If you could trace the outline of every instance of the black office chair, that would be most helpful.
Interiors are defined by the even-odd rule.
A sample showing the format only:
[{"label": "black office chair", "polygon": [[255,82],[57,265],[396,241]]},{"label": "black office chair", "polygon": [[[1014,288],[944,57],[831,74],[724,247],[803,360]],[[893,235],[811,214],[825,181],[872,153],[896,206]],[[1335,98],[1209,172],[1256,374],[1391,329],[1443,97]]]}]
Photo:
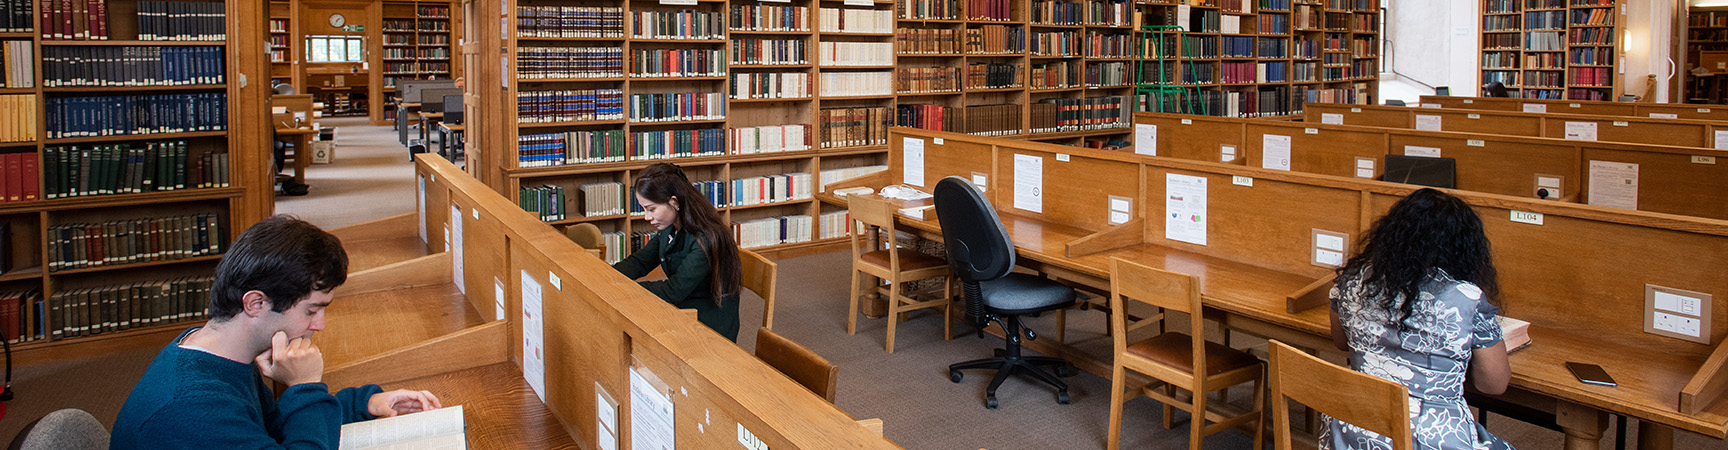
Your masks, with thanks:
[{"label": "black office chair", "polygon": [[1016,263],[1014,247],[994,208],[968,180],[951,176],[940,181],[934,189],[935,205],[951,268],[962,284],[968,315],[978,328],[978,336],[982,337],[984,328],[994,319],[1007,334],[1005,347],[998,357],[952,364],[949,369],[951,382],[959,383],[963,377],[961,369],[992,368],[997,371],[987,389],[986,408],[997,409],[998,403],[995,392],[1008,376],[1017,372],[1029,375],[1055,387],[1059,404],[1069,404],[1068,385],[1037,366],[1055,366],[1058,376],[1071,376],[1073,366],[1059,358],[1021,355],[1021,335],[1024,329],[1025,339],[1036,339],[1036,333],[1023,327],[1020,316],[1068,308],[1076,303],[1076,290],[1059,283],[1036,276],[1011,272]]}]

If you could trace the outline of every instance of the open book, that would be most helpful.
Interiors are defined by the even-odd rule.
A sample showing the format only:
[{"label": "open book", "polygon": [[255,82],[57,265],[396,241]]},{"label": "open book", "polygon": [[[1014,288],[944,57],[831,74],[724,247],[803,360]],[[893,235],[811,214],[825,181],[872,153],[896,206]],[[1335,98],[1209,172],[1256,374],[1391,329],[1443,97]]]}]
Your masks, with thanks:
[{"label": "open book", "polygon": [[1503,339],[1507,349],[1508,353],[1521,349],[1531,343],[1531,339],[1528,332],[1530,326],[1529,322],[1504,316],[1496,316],[1496,320],[1502,328],[1503,332]]},{"label": "open book", "polygon": [[341,429],[339,450],[405,450],[414,449],[437,450],[466,450],[465,420],[462,406],[456,405],[428,411],[343,425]]}]

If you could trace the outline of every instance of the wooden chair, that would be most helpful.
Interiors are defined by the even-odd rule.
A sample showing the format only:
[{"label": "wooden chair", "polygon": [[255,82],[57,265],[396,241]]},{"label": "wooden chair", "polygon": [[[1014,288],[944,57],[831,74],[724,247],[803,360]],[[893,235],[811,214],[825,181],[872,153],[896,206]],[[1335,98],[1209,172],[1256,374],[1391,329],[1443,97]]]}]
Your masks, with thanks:
[{"label": "wooden chair", "polygon": [[[1127,314],[1111,314],[1114,355],[1108,449],[1119,449],[1123,402],[1142,394],[1162,402],[1164,428],[1173,428],[1174,407],[1191,413],[1189,448],[1200,448],[1203,436],[1251,422],[1254,429],[1254,448],[1260,448],[1264,397],[1262,390],[1263,363],[1250,354],[1204,339],[1204,323],[1198,279],[1193,276],[1158,269],[1113,257],[1111,265],[1111,309],[1115,312],[1125,311],[1124,299],[1131,299],[1172,311],[1187,313],[1190,317],[1189,332],[1167,331],[1151,338],[1130,344]],[[1252,409],[1232,417],[1208,407],[1207,394],[1249,381],[1253,382],[1254,396]],[[1127,396],[1126,373],[1130,369],[1153,377],[1155,382],[1134,389],[1134,397]],[[1179,388],[1189,392],[1188,398],[1179,398],[1172,388]],[[1136,325],[1144,326],[1150,321],[1142,321]]]},{"label": "wooden chair", "polygon": [[[952,278],[945,279],[942,294],[935,300],[918,301],[902,294],[901,284],[912,281],[950,275],[947,263],[942,259],[922,254],[914,250],[897,248],[893,242],[895,234],[894,206],[884,200],[862,196],[848,196],[849,216],[865,226],[854,226],[850,234],[853,257],[852,285],[847,328],[848,335],[855,334],[860,296],[865,293],[880,293],[889,299],[886,350],[891,354],[894,349],[896,325],[901,320],[900,313],[923,308],[941,308],[943,312],[945,339],[951,339],[951,306]],[[860,274],[870,275],[888,281],[887,287],[860,288]],[[870,243],[876,228],[882,230],[888,249]]]},{"label": "wooden chair", "polygon": [[1391,438],[1394,450],[1408,450],[1413,448],[1413,438],[1409,414],[1407,389],[1400,384],[1329,363],[1273,339],[1269,345],[1271,367],[1270,386],[1275,427],[1274,431],[1275,449],[1292,449],[1291,420],[1288,402],[1293,400],[1336,419]]},{"label": "wooden chair", "polygon": [[566,237],[589,251],[604,260],[606,252],[606,246],[603,239],[603,235],[597,226],[591,223],[579,223],[570,226],[565,229]]},{"label": "wooden chair", "polygon": [[777,264],[754,252],[744,249],[739,249],[739,257],[741,264],[742,279],[741,283],[743,288],[748,289],[764,299],[763,323],[762,328],[772,330],[775,305],[775,294],[777,278]]},{"label": "wooden chair", "polygon": [[774,332],[766,327],[758,328],[755,353],[757,357],[825,399],[831,403],[835,401],[838,367],[807,348]]}]

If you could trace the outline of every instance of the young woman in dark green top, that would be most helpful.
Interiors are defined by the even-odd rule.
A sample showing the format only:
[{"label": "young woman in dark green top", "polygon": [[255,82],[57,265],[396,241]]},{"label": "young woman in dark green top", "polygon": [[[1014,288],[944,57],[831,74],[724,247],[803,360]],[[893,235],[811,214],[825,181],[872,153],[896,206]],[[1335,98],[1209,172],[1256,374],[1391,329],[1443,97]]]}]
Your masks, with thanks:
[{"label": "young woman in dark green top", "polygon": [[643,287],[678,308],[696,310],[699,321],[735,343],[739,328],[739,291],[741,276],[738,250],[728,226],[723,223],[717,210],[700,191],[696,190],[680,168],[668,163],[659,163],[644,169],[634,181],[633,191],[639,204],[643,206],[645,219],[658,230],[642,248],[612,267],[633,279],[645,276],[656,267],[661,267],[667,276],[665,280],[639,282]]}]

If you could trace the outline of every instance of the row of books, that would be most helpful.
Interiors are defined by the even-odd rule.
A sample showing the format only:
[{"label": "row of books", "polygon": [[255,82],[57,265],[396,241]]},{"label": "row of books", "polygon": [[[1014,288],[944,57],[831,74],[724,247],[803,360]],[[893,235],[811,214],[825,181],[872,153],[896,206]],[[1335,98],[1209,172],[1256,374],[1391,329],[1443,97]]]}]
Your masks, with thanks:
[{"label": "row of books", "polygon": [[973,63],[967,65],[966,84],[967,89],[995,89],[1016,88],[1021,86],[1020,73],[1021,65],[1017,63]]},{"label": "row of books", "polygon": [[[37,153],[14,153],[0,154],[0,202],[23,202],[41,200]],[[5,225],[0,225],[0,238],[4,238]],[[4,269],[4,263],[0,263],[0,269]],[[0,250],[4,249],[4,244],[0,244]]]},{"label": "row of books", "polygon": [[628,193],[625,184],[614,181],[582,184],[578,187],[581,197],[579,201],[581,210],[585,217],[592,217],[625,214],[626,208],[635,203],[633,197]]},{"label": "row of books", "polygon": [[894,78],[894,90],[898,93],[904,94],[958,92],[961,90],[960,68],[951,67],[902,67],[895,69]]},{"label": "row of books", "polygon": [[830,148],[883,145],[887,144],[887,130],[893,125],[893,118],[885,106],[865,107],[822,108],[818,113],[818,132],[822,148]]},{"label": "row of books", "polygon": [[219,217],[212,213],[191,215],[106,221],[102,223],[85,223],[56,225],[48,228],[45,236],[48,242],[47,267],[50,272],[66,270],[182,259],[223,253],[226,242]]},{"label": "row of books", "polygon": [[750,4],[742,5],[734,4],[729,7],[728,24],[730,29],[741,31],[808,31],[808,7],[802,6],[782,6],[763,4]]},{"label": "row of books", "polygon": [[1574,85],[1601,86],[1608,86],[1612,85],[1612,69],[1604,67],[1598,67],[1594,68],[1571,68],[1567,70],[1568,83]]},{"label": "row of books", "polygon": [[51,146],[44,148],[42,175],[48,199],[89,196],[153,192],[199,188],[226,187],[230,185],[229,171],[230,161],[227,153],[207,151],[194,158],[184,141],[91,145]]},{"label": "row of books", "polygon": [[820,63],[825,66],[881,66],[890,67],[895,65],[892,42],[837,42],[819,42],[820,54]]},{"label": "row of books", "polygon": [[45,120],[49,139],[61,138],[217,131],[226,129],[227,108],[226,93],[216,92],[145,95],[72,97],[52,97],[47,99]]},{"label": "row of books", "polygon": [[1078,57],[1082,55],[1081,37],[1077,31],[1067,30],[1069,31],[1031,32],[1028,44],[1029,52],[1035,56],[1045,56]]},{"label": "row of books", "polygon": [[801,98],[809,98],[810,74],[806,72],[738,72],[731,75],[728,94],[731,99]]},{"label": "row of books", "polygon": [[622,47],[520,47],[517,52],[517,78],[522,79],[610,78],[623,77],[624,57]]},{"label": "row of books", "polygon": [[14,291],[0,293],[0,337],[12,345],[46,338],[41,333],[46,316],[41,300],[40,289],[33,288],[28,290]]},{"label": "row of books", "polygon": [[997,104],[995,105],[970,105],[965,107],[964,116],[963,132],[977,135],[990,136],[997,136],[1016,135],[1022,133],[1022,104]]},{"label": "row of books", "polygon": [[1566,11],[1534,11],[1524,13],[1524,29],[1531,30],[1563,30],[1566,26]]},{"label": "row of books", "polygon": [[[528,187],[520,188],[518,198],[519,207],[528,212],[537,215],[541,221],[557,221],[566,219],[565,202],[566,195],[563,187],[548,185]],[[581,189],[586,192],[588,186],[584,185]],[[611,184],[620,184],[615,182]]]},{"label": "row of books", "polygon": [[738,245],[743,248],[752,248],[811,241],[812,234],[812,221],[809,215],[792,215],[750,220],[734,221],[732,225]]},{"label": "row of books", "polygon": [[44,47],[42,63],[45,87],[119,87],[221,84],[226,83],[224,49],[220,47],[151,47],[135,46],[113,47],[64,47],[51,46]]},{"label": "row of books", "polygon": [[605,246],[603,258],[608,264],[615,264],[621,261],[626,256],[633,251],[630,244],[630,234],[620,231],[602,232],[602,242]]},{"label": "row of books", "polygon": [[726,130],[718,128],[631,132],[631,160],[649,160],[724,155],[726,148]]},{"label": "row of books", "polygon": [[[1040,89],[1058,89],[1080,87],[1084,84],[1081,77],[1083,64],[1077,61],[1059,61],[1031,65],[1030,72],[1031,88],[1035,90]],[[1156,80],[1155,76],[1147,79]]]},{"label": "row of books", "polygon": [[887,165],[871,165],[865,166],[838,168],[823,170],[819,173],[821,182],[823,186],[822,191],[827,191],[827,186],[837,182],[887,170]]},{"label": "row of books", "polygon": [[838,33],[889,33],[894,31],[894,19],[892,11],[883,10],[830,8],[820,8],[820,31]]},{"label": "row of books", "polygon": [[214,278],[210,276],[197,276],[150,282],[134,283],[91,288],[65,290],[54,293],[47,301],[48,316],[52,322],[46,326],[52,329],[50,339],[55,340],[87,336],[176,322],[208,318],[209,297]]},{"label": "row of books", "polygon": [[809,64],[806,54],[807,42],[802,39],[774,39],[734,38],[729,41],[730,55],[730,63],[741,65],[800,65]]},{"label": "row of books", "polygon": [[[139,0],[137,4],[137,31],[139,40],[181,41],[223,41],[227,39],[225,5],[220,2],[190,2]],[[108,0],[91,0],[95,2],[104,2]],[[106,34],[106,24],[102,29]]]},{"label": "row of books", "polygon": [[1008,21],[1015,20],[1012,13],[1013,0],[966,0],[965,10],[968,20],[979,21],[979,20]]},{"label": "row of books", "polygon": [[820,72],[821,96],[871,96],[894,95],[894,72],[881,71],[879,72]]},{"label": "row of books", "polygon": [[684,10],[676,11],[633,11],[629,12],[631,29],[633,33],[631,37],[639,39],[658,39],[711,40],[725,39],[726,24],[724,15],[719,12]]},{"label": "row of books", "polygon": [[715,92],[694,92],[690,93],[672,93],[632,94],[630,98],[628,119],[632,122],[666,122],[690,120],[717,120],[724,119],[726,115],[726,106],[725,93]]},{"label": "row of books", "polygon": [[819,234],[818,239],[829,239],[847,236],[851,233],[853,222],[850,218],[848,209],[822,213],[818,217],[818,226]]},{"label": "row of books", "polygon": [[517,91],[518,123],[554,123],[558,122],[620,120],[624,118],[622,89],[606,89],[546,91]]},{"label": "row of books", "polygon": [[1574,26],[1613,26],[1614,23],[1613,16],[1614,9],[1594,9],[1572,10],[1570,24]]},{"label": "row of books", "polygon": [[0,0],[0,32],[24,33],[34,31],[36,21],[32,13],[32,0]]},{"label": "row of books", "polygon": [[533,38],[562,38],[581,37],[604,38],[621,38],[624,34],[624,16],[623,9],[618,7],[556,6],[517,6],[517,36]]},{"label": "row of books", "polygon": [[960,54],[961,44],[959,32],[952,29],[898,28],[895,31],[895,51],[902,54]]},{"label": "row of books", "polygon": [[0,142],[29,142],[37,139],[38,115],[38,109],[37,96],[33,94],[21,94],[19,95],[0,95]]},{"label": "row of books", "polygon": [[1257,23],[1258,32],[1261,34],[1287,34],[1290,30],[1290,20],[1288,16],[1279,14],[1263,14],[1258,16]]},{"label": "row of books", "polygon": [[1035,24],[1066,26],[1077,26],[1081,24],[1084,7],[1081,2],[1054,0],[1033,0],[1030,8],[1031,22]]},{"label": "row of books", "polygon": [[35,67],[34,42],[27,40],[0,41],[0,69],[5,73],[0,78],[0,87],[7,88],[30,88],[35,86]]},{"label": "row of books", "polygon": [[1609,28],[1574,28],[1568,34],[1568,43],[1575,45],[1609,45],[1613,44],[1614,30]]},{"label": "row of books", "polygon": [[1050,98],[1031,104],[1032,131],[1038,133],[1078,131],[1125,127],[1132,123],[1133,104],[1128,96],[1103,96],[1084,98]]},{"label": "row of books", "polygon": [[632,57],[629,61],[630,73],[632,77],[718,77],[727,75],[727,59],[722,49],[632,49]]},{"label": "row of books", "polygon": [[935,104],[915,104],[901,103],[896,106],[896,125],[937,131],[960,131],[959,124],[961,113],[957,107]]},{"label": "row of books", "polygon": [[1101,26],[1123,27],[1132,25],[1135,11],[1132,1],[1114,0],[1096,0],[1088,2],[1086,25]]},{"label": "row of books", "polygon": [[[39,0],[36,14],[40,15],[40,30],[43,40],[109,40],[108,21],[108,2],[104,0]],[[146,17],[140,1],[138,19],[140,25],[146,22]],[[25,6],[14,3],[13,7]]]},{"label": "row of books", "polygon": [[731,154],[755,154],[807,150],[811,148],[808,140],[810,126],[806,124],[791,124],[787,125],[771,125],[730,129],[727,146]]},{"label": "row of books", "polygon": [[959,18],[959,0],[907,0],[907,1],[895,1],[896,17],[902,19],[945,20],[954,20]]},{"label": "row of books", "polygon": [[[1570,49],[1568,55],[1568,61],[1572,64],[1595,65],[1609,65],[1614,64],[1613,47],[1583,47]],[[1534,54],[1530,56],[1540,55],[1550,57],[1558,55],[1550,53],[1548,54]],[[1540,67],[1558,67],[1558,63],[1552,63]]]},{"label": "row of books", "polygon": [[585,130],[565,132],[519,135],[518,140],[518,167],[540,167],[587,163],[620,162],[625,160],[626,136],[625,130]]},{"label": "row of books", "polygon": [[450,18],[451,8],[446,6],[418,5],[416,9],[416,17],[423,19],[446,19]]},{"label": "row of books", "polygon": [[1025,43],[1026,39],[1025,29],[1019,26],[1001,25],[985,25],[978,28],[966,28],[963,38],[963,47],[966,53],[973,54],[1006,54],[1023,53],[1026,49]]},{"label": "row of books", "polygon": [[730,181],[725,201],[721,206],[744,206],[766,204],[807,199],[811,198],[813,191],[813,180],[810,173],[795,173],[739,178]]}]

